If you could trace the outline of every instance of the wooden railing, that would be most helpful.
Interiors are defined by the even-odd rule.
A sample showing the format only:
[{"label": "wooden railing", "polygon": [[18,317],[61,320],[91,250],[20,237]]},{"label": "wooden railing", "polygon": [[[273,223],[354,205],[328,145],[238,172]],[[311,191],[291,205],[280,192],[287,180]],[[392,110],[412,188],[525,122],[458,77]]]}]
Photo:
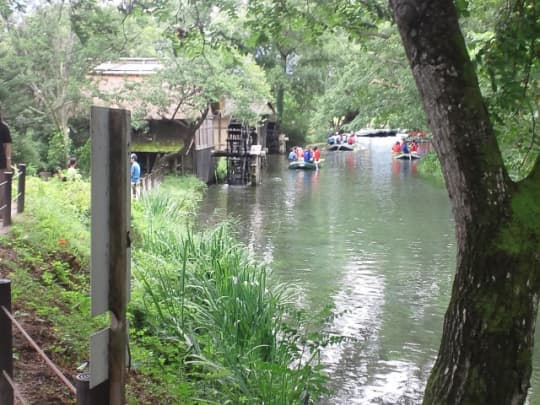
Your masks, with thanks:
[{"label": "wooden railing", "polygon": [[[4,202],[0,207],[0,211],[4,227],[12,225],[12,188],[13,172],[6,171],[4,174],[4,179],[0,184],[0,194],[2,197],[0,200]],[[17,194],[14,200],[17,202],[17,213],[21,213],[24,211],[25,197],[26,164],[19,164],[18,167],[17,177],[18,181],[18,187]]]},{"label": "wooden railing", "polygon": [[132,184],[132,194],[133,198],[138,199],[143,194],[155,188],[161,184],[166,173],[167,168],[160,168],[149,173],[141,178],[136,184]]}]

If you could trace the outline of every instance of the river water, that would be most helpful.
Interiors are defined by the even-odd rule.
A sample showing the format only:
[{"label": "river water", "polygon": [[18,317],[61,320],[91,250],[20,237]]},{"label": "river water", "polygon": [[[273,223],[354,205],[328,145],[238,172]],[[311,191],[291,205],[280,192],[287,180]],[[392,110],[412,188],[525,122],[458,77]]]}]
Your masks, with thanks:
[{"label": "river water", "polygon": [[[454,223],[446,190],[417,176],[417,161],[398,161],[391,159],[390,148],[397,138],[359,138],[364,150],[349,152],[326,152],[323,167],[318,172],[289,170],[285,156],[269,156],[263,182],[256,187],[211,186],[202,205],[201,216],[203,221],[215,222],[232,217],[238,222],[239,238],[245,243],[256,258],[267,263],[280,281],[297,286],[300,299],[298,305],[314,311],[322,309],[327,303],[333,306],[333,316],[323,332],[349,337],[345,342],[323,349],[322,360],[331,378],[332,395],[319,404],[420,404],[426,381],[438,350],[444,313],[448,303],[455,265]],[[540,373],[535,369],[530,404],[540,404]],[[540,363],[537,355],[535,365]]]}]

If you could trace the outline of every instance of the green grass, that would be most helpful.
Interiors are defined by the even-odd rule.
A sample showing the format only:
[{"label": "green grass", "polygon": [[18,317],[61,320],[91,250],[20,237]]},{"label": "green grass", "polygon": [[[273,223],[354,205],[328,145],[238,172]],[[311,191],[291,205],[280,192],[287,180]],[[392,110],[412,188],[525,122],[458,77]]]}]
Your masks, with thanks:
[{"label": "green grass", "polygon": [[418,170],[421,176],[431,180],[436,184],[444,187],[445,183],[440,163],[437,156],[435,152],[428,153],[421,159]]},{"label": "green grass", "polygon": [[[295,304],[294,286],[286,287],[276,282],[267,269],[252,262],[245,248],[236,241],[229,223],[202,232],[194,232],[197,207],[207,186],[192,177],[166,179],[160,187],[132,204],[132,287],[128,316],[130,320],[130,350],[137,383],[128,387],[128,402],[136,405],[143,398],[150,402],[170,403],[267,404],[312,403],[325,391],[326,376],[318,362],[319,347],[327,340],[313,330],[312,315],[297,309]],[[12,271],[14,300],[22,307],[32,312],[52,330],[55,338],[47,349],[63,364],[75,366],[88,359],[89,336],[109,324],[106,316],[90,318],[89,277],[90,247],[89,185],[86,181],[66,182],[28,178],[25,215],[17,219],[7,243],[17,252],[18,258],[8,264]]]},{"label": "green grass", "polygon": [[167,363],[175,365],[167,371],[176,373],[179,379],[196,380],[199,400],[220,403],[265,403],[270,404],[297,403],[309,392],[314,399],[323,391],[325,377],[317,363],[319,348],[315,343],[308,349],[304,315],[298,316],[293,304],[295,297],[291,290],[282,285],[271,282],[266,269],[251,262],[244,248],[231,238],[226,225],[197,236],[189,231],[181,236],[175,233],[160,233],[157,239],[154,234],[143,241],[150,251],[138,251],[135,257],[135,279],[145,292],[139,312],[147,315],[139,318],[154,334],[169,342],[175,342],[177,350]]},{"label": "green grass", "polygon": [[58,353],[64,365],[78,365],[87,359],[88,336],[103,327],[106,321],[103,317],[89,318],[90,299],[89,294],[89,184],[82,182],[72,182],[64,183],[53,181],[46,182],[34,177],[28,177],[26,187],[26,204],[24,216],[17,217],[10,236],[4,243],[17,251],[17,260],[10,265],[14,302],[33,312],[50,325],[56,338],[51,347],[44,347],[48,351]]},{"label": "green grass", "polygon": [[[308,403],[324,392],[326,377],[318,362],[319,349],[324,339],[319,333],[308,334],[308,314],[294,308],[296,300],[292,286],[288,288],[274,281],[266,268],[253,263],[244,247],[234,240],[230,224],[223,224],[213,229],[197,233],[192,230],[193,221],[189,215],[177,215],[176,198],[172,198],[167,189],[163,189],[146,197],[157,201],[140,201],[147,211],[140,216],[148,221],[141,229],[149,231],[136,235],[140,245],[133,253],[135,290],[141,294],[133,299],[133,323],[146,332],[142,337],[149,339],[159,335],[159,342],[154,341],[154,353],[158,353],[163,373],[170,377],[164,380],[182,384],[190,394],[189,398],[178,398],[184,402],[197,397],[197,402],[242,404],[263,403],[269,404]],[[155,367],[156,357],[145,357],[144,367]],[[171,351],[168,343],[173,344],[176,350]]]}]

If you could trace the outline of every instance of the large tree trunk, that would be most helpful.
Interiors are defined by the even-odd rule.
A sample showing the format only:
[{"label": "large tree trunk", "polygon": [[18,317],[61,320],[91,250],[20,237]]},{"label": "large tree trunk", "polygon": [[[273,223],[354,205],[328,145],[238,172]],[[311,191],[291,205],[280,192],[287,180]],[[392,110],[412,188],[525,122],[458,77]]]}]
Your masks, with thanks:
[{"label": "large tree trunk", "polygon": [[390,0],[391,5],[432,130],[434,146],[441,163],[455,218],[457,245],[457,266],[450,304],[446,314],[440,350],[425,391],[424,405],[489,404],[523,404],[526,398],[531,372],[531,362],[538,297],[539,243],[540,188],[538,163],[528,178],[518,183],[512,182],[505,169],[485,104],[481,95],[473,66],[468,56],[453,2],[449,0]]}]

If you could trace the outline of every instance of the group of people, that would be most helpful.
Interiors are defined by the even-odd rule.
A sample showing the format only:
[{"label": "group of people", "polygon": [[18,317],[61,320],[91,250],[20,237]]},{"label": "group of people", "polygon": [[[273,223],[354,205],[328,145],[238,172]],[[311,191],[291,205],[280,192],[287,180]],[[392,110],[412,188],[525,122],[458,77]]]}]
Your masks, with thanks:
[{"label": "group of people", "polygon": [[401,143],[398,141],[396,141],[392,148],[392,151],[394,154],[403,153],[407,154],[412,153],[417,153],[418,151],[418,144],[414,139],[409,145],[405,138],[403,139]]},{"label": "group of people", "polygon": [[[4,171],[11,171],[11,145],[12,141],[11,134],[9,127],[3,120],[2,114],[0,110],[0,182],[2,182],[4,178]],[[71,157],[68,161],[67,169],[65,175],[59,166],[55,168],[55,177],[59,178],[62,181],[73,180],[77,180],[81,178],[81,176],[76,167],[77,165],[77,158]],[[1,192],[0,195],[4,196]]]},{"label": "group of people", "polygon": [[[137,154],[133,153],[130,156],[130,180],[132,188],[132,194],[137,199],[140,193],[138,189],[141,173],[141,169],[140,165],[137,160]],[[81,176],[76,167],[77,166],[77,162],[76,158],[72,157],[68,160],[68,165],[65,175],[60,167],[56,167],[54,172],[55,177],[62,181],[77,180],[81,179]]]},{"label": "group of people", "polygon": [[309,145],[304,149],[298,146],[293,147],[290,152],[288,157],[289,161],[303,160],[306,162],[317,163],[320,161],[321,153],[320,149],[315,145],[312,149]]},{"label": "group of people", "polygon": [[[77,162],[76,158],[72,157],[68,160],[68,165],[65,175],[62,170],[61,167],[57,166],[54,173],[55,177],[62,181],[75,180],[81,179],[81,176],[76,167],[77,166]],[[137,155],[133,152],[130,157],[130,167],[131,165],[130,173],[131,171],[130,178],[132,186],[134,186],[139,183],[141,172],[140,164],[137,161]]]},{"label": "group of people", "polygon": [[[4,172],[11,171],[11,146],[12,140],[10,130],[7,124],[3,120],[1,110],[0,113],[0,184],[4,179]],[[75,180],[81,179],[81,176],[77,168],[77,158],[72,157],[68,160],[67,169],[65,173],[63,171],[59,166],[55,168],[54,175],[57,178],[62,181]],[[134,195],[137,195],[136,187],[139,183],[141,174],[141,168],[136,154],[133,152],[130,156],[131,168],[131,182]],[[2,196],[5,194],[0,192],[0,207],[3,206]]]},{"label": "group of people", "polygon": [[350,145],[352,145],[355,143],[356,139],[354,132],[349,133],[351,134],[339,133],[337,133],[329,136],[327,141],[329,145],[339,144],[343,144],[346,143]]}]

